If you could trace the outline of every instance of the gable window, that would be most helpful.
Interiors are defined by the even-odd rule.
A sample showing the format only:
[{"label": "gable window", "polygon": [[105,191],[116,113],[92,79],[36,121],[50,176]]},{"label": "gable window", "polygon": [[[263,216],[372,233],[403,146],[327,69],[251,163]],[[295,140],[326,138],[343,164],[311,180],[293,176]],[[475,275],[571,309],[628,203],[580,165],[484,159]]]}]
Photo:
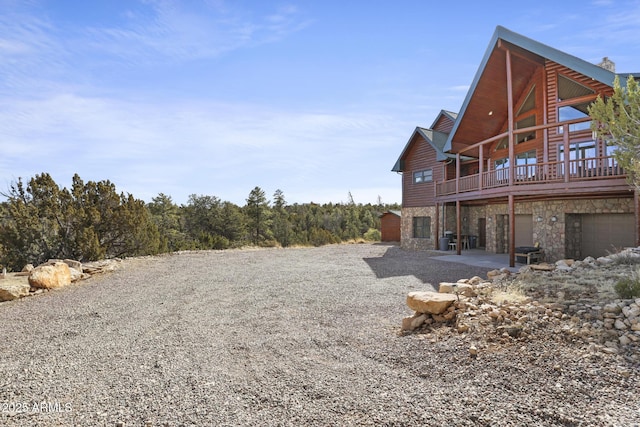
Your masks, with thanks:
[{"label": "gable window", "polygon": [[432,169],[428,169],[420,171],[414,172],[413,177],[414,184],[415,183],[420,183],[431,182],[433,178],[433,173]]},{"label": "gable window", "polygon": [[557,79],[558,89],[558,101],[566,101],[571,99],[578,98],[590,95],[594,95],[595,91],[565,76],[559,74]]},{"label": "gable window", "polygon": [[413,238],[431,238],[431,217],[413,217]]},{"label": "gable window", "polygon": [[525,100],[521,106],[517,113],[518,116],[528,112],[534,109],[535,107],[535,86],[534,84],[529,92]]},{"label": "gable window", "polygon": [[[536,119],[535,114],[527,117],[516,122],[516,129],[523,129],[535,126],[536,124]],[[531,140],[536,137],[536,131],[529,131],[531,132],[518,133],[516,136],[516,144],[517,144]]]},{"label": "gable window", "polygon": [[[565,76],[559,74],[557,77],[557,84],[558,114],[557,119],[559,123],[570,120],[584,118],[588,118],[588,108],[592,100],[585,101],[585,97],[595,97],[595,91]],[[569,132],[581,131],[590,129],[590,122],[586,121],[579,123],[569,125]],[[563,133],[564,127],[558,127],[558,133]]]}]

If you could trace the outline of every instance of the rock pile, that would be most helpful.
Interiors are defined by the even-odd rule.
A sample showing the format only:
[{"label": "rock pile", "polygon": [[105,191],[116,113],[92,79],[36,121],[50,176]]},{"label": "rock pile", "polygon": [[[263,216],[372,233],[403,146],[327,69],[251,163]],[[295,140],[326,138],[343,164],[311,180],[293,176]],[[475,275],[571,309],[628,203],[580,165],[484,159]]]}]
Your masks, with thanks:
[{"label": "rock pile", "polygon": [[67,259],[63,260],[53,259],[36,267],[30,264],[26,265],[19,273],[9,273],[3,272],[0,278],[0,301],[7,301],[41,293],[46,290],[62,288],[80,280],[88,279],[93,275],[114,270],[121,260],[115,259],[92,262],[84,264],[78,261]]},{"label": "rock pile", "polygon": [[[560,300],[549,302],[543,302],[520,295],[513,295],[509,298],[498,298],[505,282],[514,279],[508,269],[489,271],[487,280],[477,277],[460,280],[455,283],[439,283],[439,292],[450,295],[449,303],[441,312],[435,313],[423,309],[430,305],[429,296],[439,293],[413,292],[407,296],[407,305],[416,313],[403,319],[402,332],[431,331],[447,326],[452,333],[465,334],[477,340],[492,341],[528,340],[551,334],[554,338],[578,341],[586,344],[590,350],[622,355],[640,363],[640,299],[601,301],[593,299]],[[582,267],[607,265],[613,262],[612,258],[593,259],[589,258],[582,261],[565,260],[550,266],[564,272]],[[422,299],[420,307],[414,303],[417,294]],[[473,344],[470,354],[476,356],[478,348]],[[527,266],[520,271],[536,272]],[[554,268],[542,268],[547,271]]]}]

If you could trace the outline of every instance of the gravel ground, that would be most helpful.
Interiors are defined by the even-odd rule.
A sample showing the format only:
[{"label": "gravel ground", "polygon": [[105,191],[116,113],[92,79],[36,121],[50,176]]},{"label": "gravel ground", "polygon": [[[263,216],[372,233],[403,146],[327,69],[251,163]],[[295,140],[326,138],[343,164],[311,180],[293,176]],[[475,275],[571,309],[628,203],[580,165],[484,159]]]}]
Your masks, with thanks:
[{"label": "gravel ground", "polygon": [[[473,343],[466,336],[455,333],[399,335],[401,318],[413,313],[404,305],[407,291],[430,289],[429,284],[487,274],[485,269],[441,261],[424,253],[403,252],[393,245],[333,245],[319,248],[212,251],[125,260],[117,271],[54,292],[0,304],[0,424],[8,426],[320,425],[578,426],[628,426],[640,424],[640,376],[637,365],[619,372],[624,360],[618,356],[586,352],[583,344],[553,336],[531,342]],[[477,358],[469,357],[470,344],[481,348]]]}]

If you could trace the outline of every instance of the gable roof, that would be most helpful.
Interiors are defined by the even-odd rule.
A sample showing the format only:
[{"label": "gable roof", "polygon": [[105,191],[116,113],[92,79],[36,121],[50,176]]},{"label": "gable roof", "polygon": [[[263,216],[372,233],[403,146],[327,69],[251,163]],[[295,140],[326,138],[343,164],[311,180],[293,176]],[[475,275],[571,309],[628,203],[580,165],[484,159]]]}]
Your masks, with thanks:
[{"label": "gable roof", "polygon": [[445,160],[451,156],[444,153],[443,148],[448,138],[448,134],[420,127],[416,127],[413,133],[409,139],[402,152],[392,169],[395,172],[400,172],[404,171],[404,160],[410,149],[418,140],[417,136],[421,136],[434,150],[436,154],[436,160],[440,161]]},{"label": "gable roof", "polygon": [[[501,26],[497,26],[463,103],[443,150],[445,152],[452,151],[452,143],[456,136],[456,132],[464,118],[470,103],[480,83],[488,63],[497,47],[500,40],[508,43],[537,57],[550,60],[580,73],[611,87],[617,74],[586,61],[511,31]],[[626,79],[620,78],[621,85],[626,84]]]},{"label": "gable roof", "polygon": [[385,212],[384,212],[378,216],[382,217],[388,214],[390,214],[394,215],[398,217],[401,217],[401,211],[397,210],[389,210]]},{"label": "gable roof", "polygon": [[430,127],[431,129],[435,128],[438,122],[439,122],[441,118],[445,117],[447,118],[453,123],[455,122],[458,116],[458,113],[453,112],[444,110],[441,110],[441,111],[436,118]]}]

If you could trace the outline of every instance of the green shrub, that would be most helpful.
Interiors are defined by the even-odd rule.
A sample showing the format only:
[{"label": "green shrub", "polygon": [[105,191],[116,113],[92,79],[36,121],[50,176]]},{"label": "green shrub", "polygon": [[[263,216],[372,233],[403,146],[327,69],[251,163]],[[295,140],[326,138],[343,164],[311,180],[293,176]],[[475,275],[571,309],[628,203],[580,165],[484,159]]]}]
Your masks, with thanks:
[{"label": "green shrub", "polygon": [[625,299],[630,299],[640,297],[640,281],[636,274],[633,275],[633,277],[626,277],[619,280],[614,286],[616,292],[620,298]]},{"label": "green shrub", "polygon": [[381,239],[381,232],[378,230],[370,227],[366,233],[364,233],[363,238],[368,241],[380,241]]},{"label": "green shrub", "polygon": [[309,234],[309,241],[312,245],[317,247],[330,244],[339,243],[340,239],[327,230],[318,228],[313,228]]}]

